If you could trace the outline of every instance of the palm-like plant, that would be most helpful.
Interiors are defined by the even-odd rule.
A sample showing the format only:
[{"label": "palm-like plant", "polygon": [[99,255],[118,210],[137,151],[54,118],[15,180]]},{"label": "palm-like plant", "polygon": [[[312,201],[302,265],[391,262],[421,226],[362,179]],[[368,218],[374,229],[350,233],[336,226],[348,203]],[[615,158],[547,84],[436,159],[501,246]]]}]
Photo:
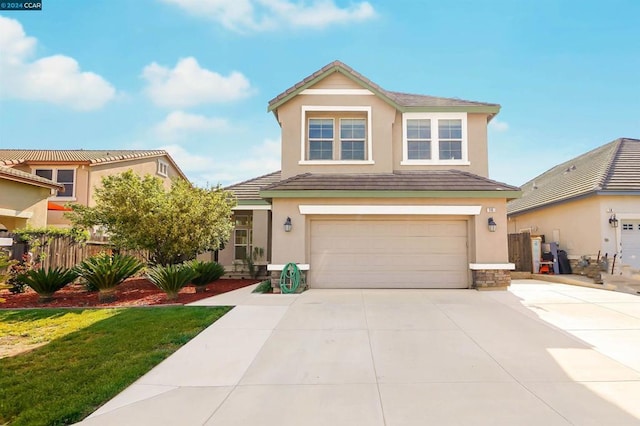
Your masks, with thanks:
[{"label": "palm-like plant", "polygon": [[147,272],[148,279],[165,292],[168,300],[173,300],[177,299],[179,291],[197,275],[197,272],[192,269],[189,265],[181,264],[177,265],[167,265],[165,266],[159,265],[152,268]]},{"label": "palm-like plant", "polygon": [[139,260],[132,256],[116,254],[112,255],[102,252],[85,260],[76,267],[77,272],[86,280],[89,288],[97,289],[99,292],[99,301],[104,302],[115,300],[115,290],[116,286],[142,269],[144,265]]},{"label": "palm-like plant", "polygon": [[195,271],[198,275],[194,277],[191,281],[194,285],[197,293],[204,292],[206,285],[221,278],[224,274],[225,270],[223,266],[215,262],[207,262],[194,260],[185,264]]},{"label": "palm-like plant", "polygon": [[17,280],[22,283],[28,286],[38,293],[40,302],[45,302],[49,301],[53,298],[53,294],[75,280],[78,276],[77,272],[72,269],[66,269],[61,267],[53,268],[49,267],[48,269],[41,268],[27,271],[23,274],[18,275]]}]

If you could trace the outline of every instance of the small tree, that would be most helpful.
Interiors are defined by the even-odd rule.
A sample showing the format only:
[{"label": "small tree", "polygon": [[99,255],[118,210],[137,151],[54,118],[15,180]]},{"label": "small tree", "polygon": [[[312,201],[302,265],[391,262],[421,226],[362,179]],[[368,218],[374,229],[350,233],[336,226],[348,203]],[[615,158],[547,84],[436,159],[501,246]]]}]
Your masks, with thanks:
[{"label": "small tree", "polygon": [[149,261],[153,264],[176,264],[194,258],[198,254],[208,250],[216,250],[229,239],[233,226],[231,219],[232,212],[235,202],[231,193],[218,188],[199,188],[182,179],[173,180],[170,191],[165,190],[160,179],[149,175],[140,177],[130,170],[121,174],[103,177],[102,186],[95,190],[96,207],[89,207],[71,203],[72,211],[65,214],[75,226],[84,227],[103,226],[110,235],[110,240],[116,247],[124,249],[144,249],[149,251]]}]

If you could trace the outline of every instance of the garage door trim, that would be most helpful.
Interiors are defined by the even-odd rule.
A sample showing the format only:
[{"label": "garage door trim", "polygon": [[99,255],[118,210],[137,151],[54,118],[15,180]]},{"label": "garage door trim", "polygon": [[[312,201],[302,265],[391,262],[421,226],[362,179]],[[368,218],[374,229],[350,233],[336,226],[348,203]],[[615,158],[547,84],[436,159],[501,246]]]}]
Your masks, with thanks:
[{"label": "garage door trim", "polygon": [[468,216],[480,214],[482,207],[475,205],[299,205],[300,214],[305,215],[446,215],[450,216],[455,215],[461,215]]}]

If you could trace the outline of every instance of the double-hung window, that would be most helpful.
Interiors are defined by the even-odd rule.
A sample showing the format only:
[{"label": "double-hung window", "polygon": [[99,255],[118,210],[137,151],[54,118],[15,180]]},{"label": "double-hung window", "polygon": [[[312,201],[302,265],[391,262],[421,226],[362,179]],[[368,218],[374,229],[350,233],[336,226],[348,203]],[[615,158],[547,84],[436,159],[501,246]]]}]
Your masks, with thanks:
[{"label": "double-hung window", "polygon": [[356,119],[346,118],[340,120],[340,139],[341,151],[340,160],[365,160],[365,137],[366,119]]},{"label": "double-hung window", "polygon": [[55,197],[60,198],[73,198],[75,195],[74,191],[75,173],[75,169],[36,169],[35,172],[36,175],[56,182],[64,186],[64,191],[57,191]]},{"label": "double-hung window", "polygon": [[234,242],[234,259],[242,261],[246,259],[251,252],[252,234],[252,216],[249,214],[237,214],[235,217]]},{"label": "double-hung window", "polygon": [[309,160],[333,160],[334,123],[332,118],[313,118],[309,120]]},{"label": "double-hung window", "polygon": [[372,157],[371,122],[371,106],[302,106],[302,113],[301,155],[300,164],[373,164]]},{"label": "double-hung window", "polygon": [[404,113],[403,118],[403,165],[442,164],[468,164],[467,143],[467,118],[465,113]]}]

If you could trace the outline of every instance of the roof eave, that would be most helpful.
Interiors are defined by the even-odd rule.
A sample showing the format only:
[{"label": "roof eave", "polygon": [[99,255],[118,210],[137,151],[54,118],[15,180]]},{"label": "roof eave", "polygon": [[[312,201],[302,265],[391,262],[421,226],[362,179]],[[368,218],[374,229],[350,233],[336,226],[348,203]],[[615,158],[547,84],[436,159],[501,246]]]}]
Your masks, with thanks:
[{"label": "roof eave", "polygon": [[28,184],[34,186],[57,190],[63,190],[65,186],[52,182],[51,184],[44,182],[27,178],[4,173],[0,172],[0,176],[4,179],[20,183]]},{"label": "roof eave", "polygon": [[406,190],[309,190],[301,189],[295,190],[275,189],[273,190],[264,190],[260,191],[260,196],[266,199],[281,198],[505,198],[509,200],[520,197],[522,191],[496,190],[466,190],[436,191]]}]

